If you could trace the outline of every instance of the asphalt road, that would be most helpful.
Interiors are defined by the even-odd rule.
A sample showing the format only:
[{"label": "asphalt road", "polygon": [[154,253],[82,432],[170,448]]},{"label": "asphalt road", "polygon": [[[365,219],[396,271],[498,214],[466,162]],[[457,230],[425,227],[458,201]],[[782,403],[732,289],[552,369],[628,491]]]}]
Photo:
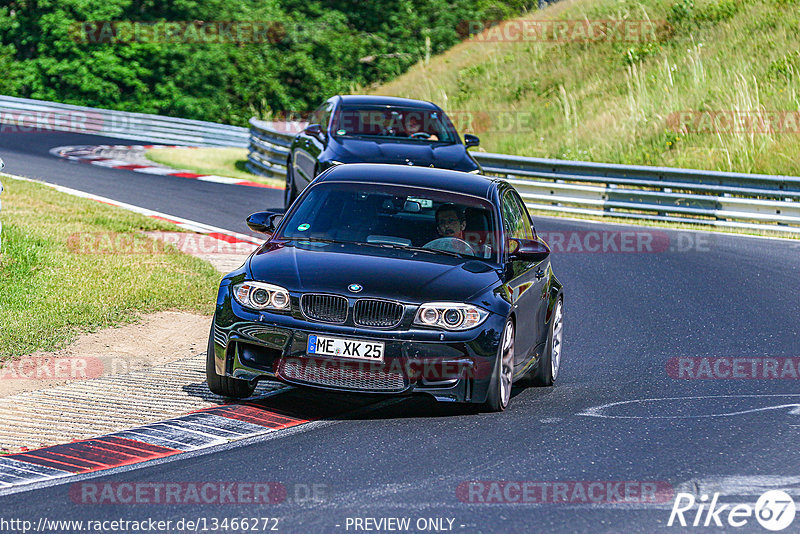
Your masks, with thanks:
[{"label": "asphalt road", "polygon": [[[68,494],[72,482],[0,497],[0,518],[172,520],[205,518],[276,517],[282,532],[357,532],[355,518],[408,517],[414,527],[419,518],[449,518],[455,532],[669,532],[683,529],[667,526],[673,501],[671,496],[655,504],[588,503],[573,495],[565,503],[463,503],[457,490],[466,481],[512,481],[567,482],[570,489],[599,481],[628,481],[699,493],[722,491],[721,501],[754,503],[765,489],[786,489],[800,505],[800,382],[783,372],[784,379],[675,379],[675,358],[800,358],[800,243],[701,233],[658,230],[544,218],[537,221],[537,230],[582,239],[594,231],[612,241],[621,231],[641,230],[670,243],[657,251],[554,252],[552,263],[566,290],[566,327],[563,366],[555,388],[516,389],[509,409],[503,414],[474,414],[416,397],[384,402],[343,419],[315,422],[278,435],[91,478],[91,482],[272,481],[283,483],[290,498],[275,505],[77,505]],[[46,153],[55,145],[109,143],[109,139],[67,134],[0,137],[0,151],[9,171],[242,232],[241,220],[253,210],[280,206],[280,192],[222,185],[65,163]],[[724,527],[728,532],[763,532],[754,516],[742,528]],[[800,532],[799,516],[785,532]],[[686,531],[722,531],[718,528],[686,527]],[[313,486],[318,500],[302,499]],[[696,507],[684,516],[693,522]]]},{"label": "asphalt road", "polygon": [[248,214],[275,206],[282,206],[282,190],[229,185],[101,167],[74,162],[52,156],[49,152],[52,147],[70,145],[96,145],[109,144],[132,145],[136,141],[80,134],[53,132],[0,134],[0,158],[4,159],[6,165],[4,172],[45,181],[191,220],[198,221],[239,232],[253,234],[243,221]]}]

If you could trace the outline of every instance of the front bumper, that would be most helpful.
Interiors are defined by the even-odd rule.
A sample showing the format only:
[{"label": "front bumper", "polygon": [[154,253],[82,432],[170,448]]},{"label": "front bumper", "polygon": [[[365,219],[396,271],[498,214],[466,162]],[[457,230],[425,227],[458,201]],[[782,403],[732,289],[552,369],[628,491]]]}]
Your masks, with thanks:
[{"label": "front bumper", "polygon": [[[288,315],[251,311],[228,303],[222,310],[218,309],[213,331],[217,373],[245,380],[273,379],[292,384],[328,390],[390,395],[429,394],[442,401],[469,402],[485,402],[504,324],[504,318],[492,313],[478,328],[462,332],[447,332],[433,329],[377,330],[313,322]],[[313,334],[365,341],[377,341],[385,343],[384,362],[380,364],[344,358],[307,355],[308,336]]]}]

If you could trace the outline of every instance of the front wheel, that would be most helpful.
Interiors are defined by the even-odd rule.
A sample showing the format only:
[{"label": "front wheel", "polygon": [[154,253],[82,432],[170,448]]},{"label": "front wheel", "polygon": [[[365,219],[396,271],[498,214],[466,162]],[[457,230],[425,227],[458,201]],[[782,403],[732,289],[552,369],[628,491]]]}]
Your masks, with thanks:
[{"label": "front wheel", "polygon": [[563,330],[563,300],[559,298],[554,309],[552,321],[548,334],[547,344],[535,372],[531,377],[532,385],[539,386],[552,386],[558,375],[560,367],[562,352]]},{"label": "front wheel", "polygon": [[496,359],[495,368],[491,379],[487,399],[483,406],[483,410],[489,412],[500,412],[505,410],[510,401],[513,378],[514,353],[515,330],[513,321],[509,318],[504,329],[501,340],[501,345]]},{"label": "front wheel", "polygon": [[214,350],[213,329],[213,321],[209,339],[206,358],[206,374],[208,386],[211,392],[221,396],[235,398],[246,398],[251,396],[255,390],[255,386],[248,381],[225,376],[218,375],[216,371]]}]

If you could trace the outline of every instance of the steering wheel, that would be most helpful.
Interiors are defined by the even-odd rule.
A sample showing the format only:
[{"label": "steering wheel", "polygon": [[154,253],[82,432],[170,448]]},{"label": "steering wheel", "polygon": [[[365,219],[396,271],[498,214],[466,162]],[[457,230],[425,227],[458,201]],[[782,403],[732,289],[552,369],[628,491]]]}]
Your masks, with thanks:
[{"label": "steering wheel", "polygon": [[429,139],[432,135],[426,132],[418,132],[409,136],[410,138],[419,139]]},{"label": "steering wheel", "polygon": [[462,239],[454,237],[442,237],[433,240],[424,245],[422,248],[436,250],[441,250],[447,252],[453,252],[461,254],[476,255],[475,249],[467,242]]}]

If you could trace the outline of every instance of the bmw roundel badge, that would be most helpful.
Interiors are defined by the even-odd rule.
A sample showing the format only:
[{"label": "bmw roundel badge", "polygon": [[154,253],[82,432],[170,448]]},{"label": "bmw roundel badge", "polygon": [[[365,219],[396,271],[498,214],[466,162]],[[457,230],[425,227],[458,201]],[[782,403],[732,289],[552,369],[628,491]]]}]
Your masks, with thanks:
[{"label": "bmw roundel badge", "polygon": [[359,284],[353,283],[348,286],[348,290],[354,293],[358,293],[358,292],[362,291],[363,287]]}]

